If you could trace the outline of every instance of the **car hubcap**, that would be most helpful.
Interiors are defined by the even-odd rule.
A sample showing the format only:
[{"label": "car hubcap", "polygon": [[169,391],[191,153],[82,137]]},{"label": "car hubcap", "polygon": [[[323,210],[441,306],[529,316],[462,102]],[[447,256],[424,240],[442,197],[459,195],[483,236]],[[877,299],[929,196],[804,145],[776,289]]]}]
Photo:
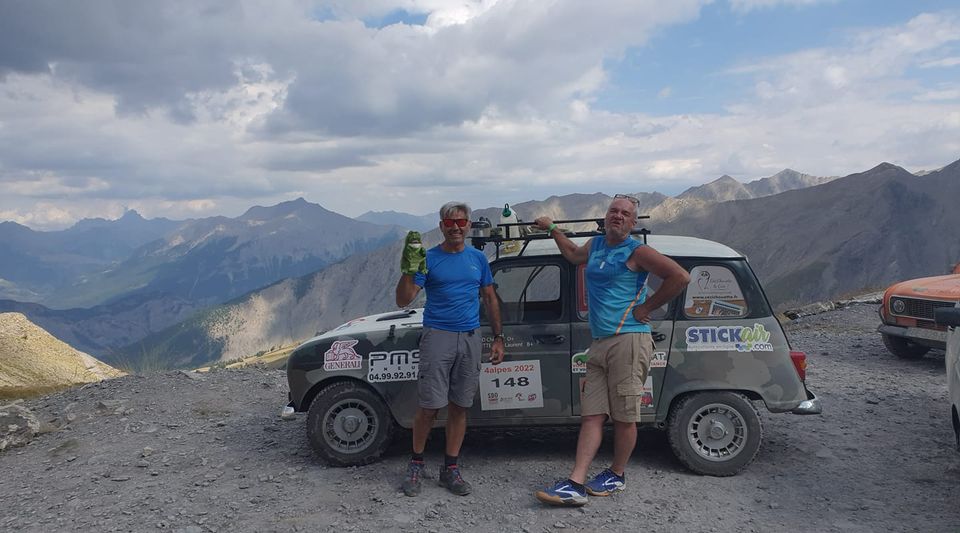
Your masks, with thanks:
[{"label": "car hubcap", "polygon": [[745,420],[739,411],[725,404],[709,404],[700,409],[690,420],[687,427],[688,442],[697,453],[705,459],[718,462],[730,460],[742,451],[748,436]]},{"label": "car hubcap", "polygon": [[368,403],[357,400],[350,400],[337,403],[328,410],[323,418],[323,437],[332,448],[345,453],[355,453],[363,450],[371,444],[378,430],[378,423],[375,412]]}]

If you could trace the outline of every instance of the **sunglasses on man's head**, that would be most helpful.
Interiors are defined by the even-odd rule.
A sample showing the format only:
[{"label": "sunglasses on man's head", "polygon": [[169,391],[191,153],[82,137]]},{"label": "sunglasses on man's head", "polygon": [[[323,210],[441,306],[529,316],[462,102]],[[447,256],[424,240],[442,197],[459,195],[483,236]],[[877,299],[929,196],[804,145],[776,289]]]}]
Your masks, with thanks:
[{"label": "sunglasses on man's head", "polygon": [[461,228],[463,228],[470,222],[466,219],[459,219],[443,218],[442,221],[444,227],[450,228],[455,225]]},{"label": "sunglasses on man's head", "polygon": [[632,196],[624,194],[617,194],[613,197],[616,199],[626,199],[628,200],[636,206],[639,207],[639,203],[640,203],[638,199]]}]

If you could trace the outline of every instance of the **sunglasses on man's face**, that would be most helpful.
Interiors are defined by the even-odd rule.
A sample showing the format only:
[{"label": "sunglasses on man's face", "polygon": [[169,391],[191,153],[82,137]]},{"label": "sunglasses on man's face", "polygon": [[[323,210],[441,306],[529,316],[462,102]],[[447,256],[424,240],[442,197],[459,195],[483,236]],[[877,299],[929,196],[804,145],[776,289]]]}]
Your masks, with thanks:
[{"label": "sunglasses on man's face", "polygon": [[465,228],[469,221],[466,219],[458,219],[444,218],[442,220],[443,226],[447,228],[451,228],[455,225],[461,228]]}]

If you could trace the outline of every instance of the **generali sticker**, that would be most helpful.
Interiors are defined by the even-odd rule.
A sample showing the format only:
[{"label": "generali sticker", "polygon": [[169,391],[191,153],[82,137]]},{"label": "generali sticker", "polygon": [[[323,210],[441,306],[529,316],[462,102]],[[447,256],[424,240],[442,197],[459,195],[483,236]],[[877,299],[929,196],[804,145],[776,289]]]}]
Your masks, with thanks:
[{"label": "generali sticker", "polygon": [[352,348],[360,341],[352,339],[335,340],[330,348],[324,353],[324,369],[329,371],[342,370],[353,370],[362,368],[362,357]]}]

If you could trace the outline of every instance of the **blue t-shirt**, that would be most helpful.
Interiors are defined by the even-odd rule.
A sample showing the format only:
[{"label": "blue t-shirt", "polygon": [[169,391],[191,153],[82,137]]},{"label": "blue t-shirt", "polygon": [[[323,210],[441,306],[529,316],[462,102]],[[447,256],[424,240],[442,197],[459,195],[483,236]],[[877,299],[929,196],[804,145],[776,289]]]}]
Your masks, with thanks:
[{"label": "blue t-shirt", "polygon": [[426,257],[427,274],[417,273],[414,280],[416,285],[426,290],[426,300],[423,319],[424,326],[449,331],[463,332],[479,328],[479,289],[493,284],[492,274],[487,258],[481,251],[471,247],[466,247],[461,252],[449,253],[445,251],[439,245],[427,250]]},{"label": "blue t-shirt", "polygon": [[652,332],[649,324],[638,322],[631,312],[634,306],[641,304],[645,301],[647,292],[645,284],[648,272],[633,272],[627,268],[626,262],[636,248],[644,245],[630,237],[613,247],[608,247],[605,238],[601,236],[592,239],[586,271],[591,334],[593,338],[601,338],[627,332]]}]

